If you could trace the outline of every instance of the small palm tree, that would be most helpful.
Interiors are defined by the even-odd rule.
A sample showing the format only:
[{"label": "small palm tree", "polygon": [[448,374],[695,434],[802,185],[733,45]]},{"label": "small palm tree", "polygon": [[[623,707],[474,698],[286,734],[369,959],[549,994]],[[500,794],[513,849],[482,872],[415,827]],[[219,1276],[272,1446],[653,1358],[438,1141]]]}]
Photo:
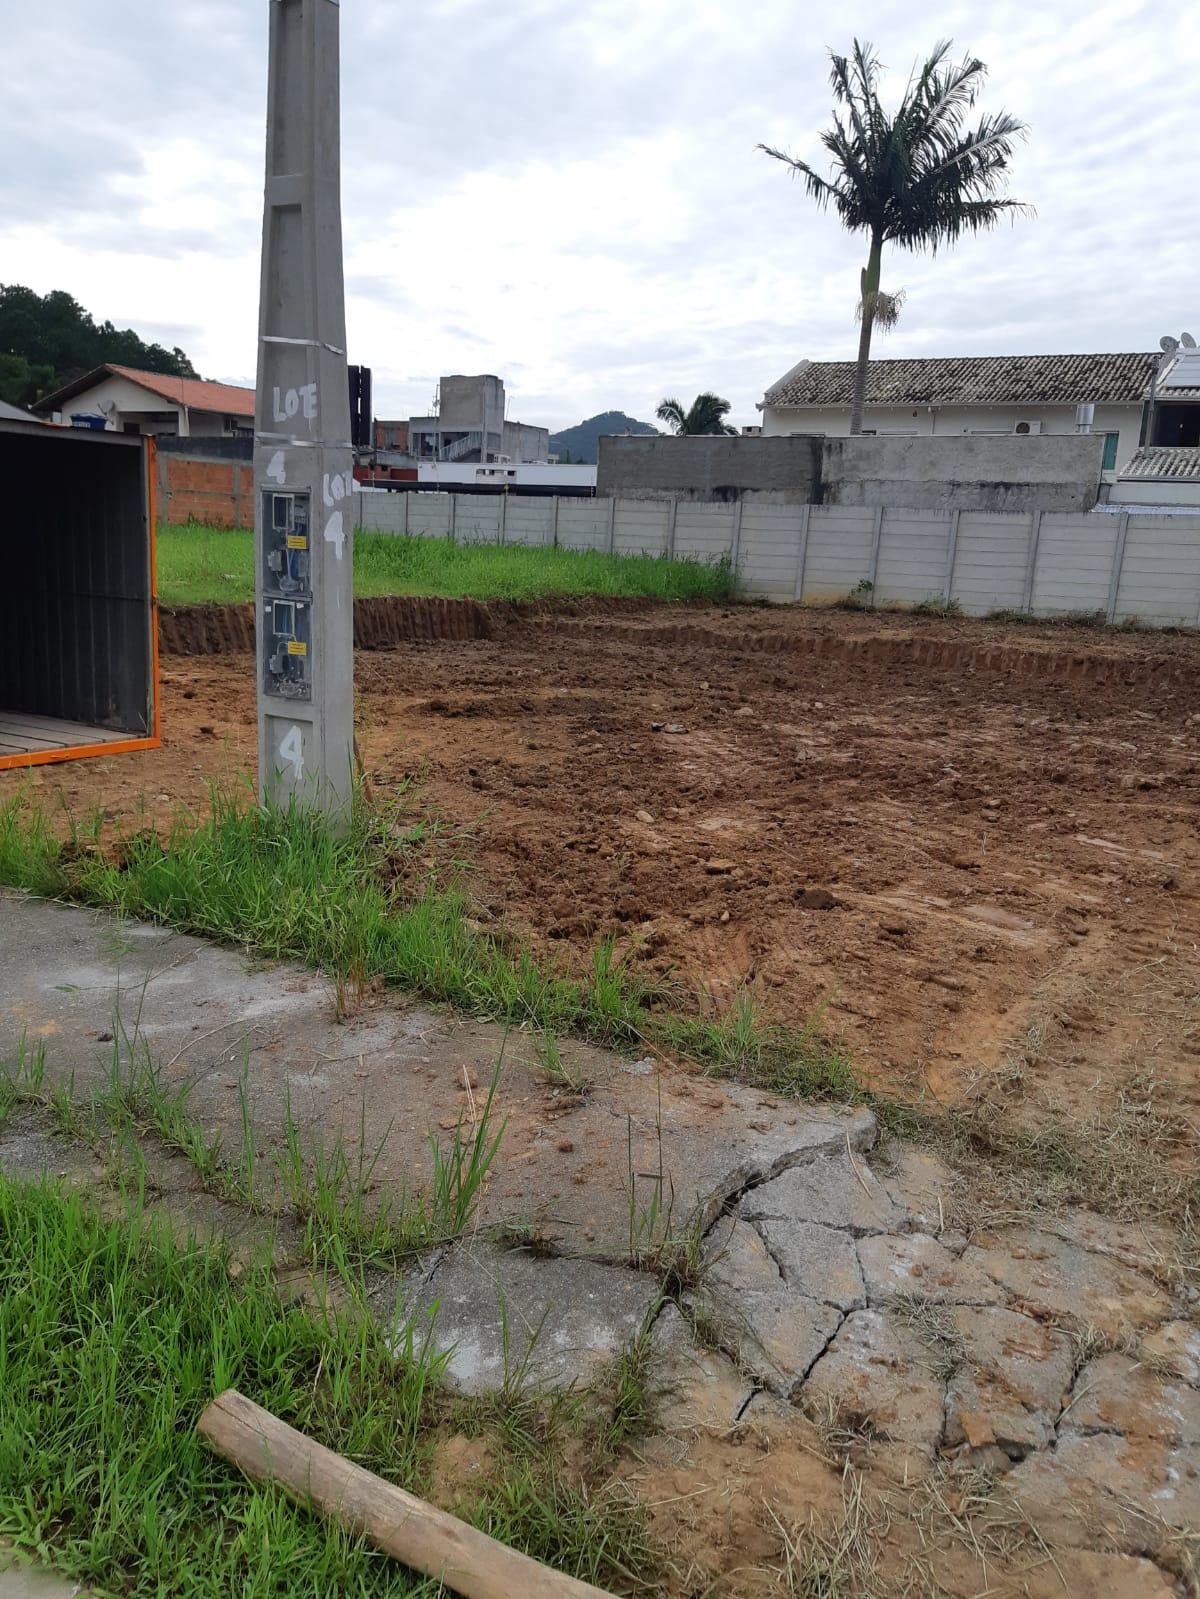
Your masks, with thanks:
[{"label": "small palm tree", "polygon": [[677,398],[665,398],[657,408],[656,415],[659,420],[668,424],[676,435],[716,435],[737,434],[737,428],[723,421],[731,409],[731,402],[707,391],[698,395],[690,408],[686,410]]},{"label": "small palm tree", "polygon": [[855,40],[850,58],[831,52],[831,82],[835,98],[834,126],[820,135],[832,158],[832,176],[827,180],[805,162],[769,145],[758,147],[803,177],[808,194],[822,206],[833,205],[846,229],[869,235],[868,263],[861,273],[860,336],[849,432],[861,434],[872,329],[895,324],[904,294],[888,295],[879,288],[884,244],[932,252],[968,233],[991,228],[1007,213],[1031,214],[1031,208],[997,193],[1006,181],[1015,142],[1027,131],[1024,124],[1004,111],[982,117],[973,129],[963,125],[988,71],[982,61],[968,56],[959,65],[947,64],[951,41],[942,41],[910,79],[898,110],[890,116],[880,104],[877,89],[882,65],[870,45]]}]

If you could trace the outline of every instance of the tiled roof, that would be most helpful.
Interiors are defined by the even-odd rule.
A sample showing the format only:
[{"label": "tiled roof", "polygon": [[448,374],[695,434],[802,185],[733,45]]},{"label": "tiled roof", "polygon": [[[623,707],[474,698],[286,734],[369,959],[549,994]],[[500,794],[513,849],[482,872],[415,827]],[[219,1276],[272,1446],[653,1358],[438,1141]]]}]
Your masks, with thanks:
[{"label": "tiled roof", "polygon": [[37,407],[40,412],[59,410],[72,398],[99,383],[108,375],[120,376],[155,394],[193,410],[212,412],[253,419],[255,403],[255,389],[144,371],[110,363],[106,363],[41,399]]},{"label": "tiled roof", "polygon": [[[962,357],[872,360],[869,364],[866,400],[868,405],[966,405],[1064,403],[1138,403],[1146,396],[1158,354],[1134,352],[1109,354]],[[814,362],[792,371],[766,391],[765,404],[780,406],[850,406],[852,396],[855,362]]]},{"label": "tiled roof", "polygon": [[1138,449],[1120,473],[1120,477],[1152,478],[1200,481],[1200,447],[1143,447]]},{"label": "tiled roof", "polygon": [[255,389],[195,379],[189,379],[154,373],[113,365],[110,370],[190,409],[218,412],[253,418],[255,406]]}]

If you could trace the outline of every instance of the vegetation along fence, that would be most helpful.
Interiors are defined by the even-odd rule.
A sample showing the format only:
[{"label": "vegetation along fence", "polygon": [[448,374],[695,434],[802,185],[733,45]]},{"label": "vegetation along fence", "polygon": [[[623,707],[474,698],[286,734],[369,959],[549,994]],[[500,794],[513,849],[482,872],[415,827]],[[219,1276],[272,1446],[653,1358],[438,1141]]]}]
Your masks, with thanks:
[{"label": "vegetation along fence", "polygon": [[1085,513],[948,511],[942,512],[761,502],[540,498],[511,495],[393,494],[358,493],[356,522],[361,529],[454,538],[464,542],[546,545],[629,554],[648,553],[711,561],[726,557],[735,565],[743,594],[774,602],[825,601],[855,593],[871,604],[951,602],[972,615],[1008,609],[1046,616],[1077,612],[1100,613],[1113,621],[1136,619],[1158,625],[1200,625],[1200,515],[1105,511]]}]

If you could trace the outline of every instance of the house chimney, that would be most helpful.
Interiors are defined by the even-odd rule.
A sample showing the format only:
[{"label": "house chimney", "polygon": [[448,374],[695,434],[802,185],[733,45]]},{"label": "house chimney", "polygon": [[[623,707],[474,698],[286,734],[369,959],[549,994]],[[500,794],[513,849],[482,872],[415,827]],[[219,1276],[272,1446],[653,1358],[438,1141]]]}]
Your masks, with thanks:
[{"label": "house chimney", "polygon": [[1090,434],[1093,426],[1095,407],[1093,403],[1082,403],[1076,406],[1075,425],[1076,433],[1083,435]]}]

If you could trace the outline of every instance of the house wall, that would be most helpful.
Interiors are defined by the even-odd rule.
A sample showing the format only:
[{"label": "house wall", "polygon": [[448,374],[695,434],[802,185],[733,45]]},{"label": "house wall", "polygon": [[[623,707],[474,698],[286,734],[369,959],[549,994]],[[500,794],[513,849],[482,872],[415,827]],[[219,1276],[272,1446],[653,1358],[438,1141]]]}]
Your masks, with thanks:
[{"label": "house wall", "polygon": [[[142,432],[174,431],[178,436],[222,437],[226,435],[225,425],[226,413],[195,409],[187,410],[180,404],[157,394],[122,376],[111,375],[81,392],[65,404],[62,414],[65,422],[75,413],[109,415],[109,407],[116,407],[116,416],[109,421],[110,430],[123,431],[124,421],[142,421]],[[160,418],[169,415],[175,419],[165,424]]]},{"label": "house wall", "polygon": [[[958,436],[977,433],[1012,434],[1019,420],[1041,420],[1043,434],[1075,434],[1075,406],[1067,405],[945,406],[941,407],[909,406],[868,406],[863,426],[880,434],[899,434],[911,436]],[[776,407],[767,405],[763,412],[763,434],[773,436],[797,433],[820,433],[832,436],[849,435],[850,407]],[[1096,405],[1094,433],[1118,432],[1117,468],[1127,462],[1138,446],[1142,419],[1142,405]]]},{"label": "house wall", "polygon": [[1109,492],[1109,504],[1160,505],[1195,508],[1200,513],[1200,479],[1130,479],[1118,479]]},{"label": "house wall", "polygon": [[505,420],[503,424],[503,438],[502,453],[515,462],[530,463],[547,462],[549,457],[549,430],[538,426]]},{"label": "house wall", "polygon": [[177,429],[182,435],[187,433],[186,421],[182,416],[182,407],[121,376],[112,375],[84,390],[65,403],[62,414],[65,422],[75,413],[96,414],[108,414],[108,408],[114,405],[119,412],[148,413],[172,413],[177,419]]}]

